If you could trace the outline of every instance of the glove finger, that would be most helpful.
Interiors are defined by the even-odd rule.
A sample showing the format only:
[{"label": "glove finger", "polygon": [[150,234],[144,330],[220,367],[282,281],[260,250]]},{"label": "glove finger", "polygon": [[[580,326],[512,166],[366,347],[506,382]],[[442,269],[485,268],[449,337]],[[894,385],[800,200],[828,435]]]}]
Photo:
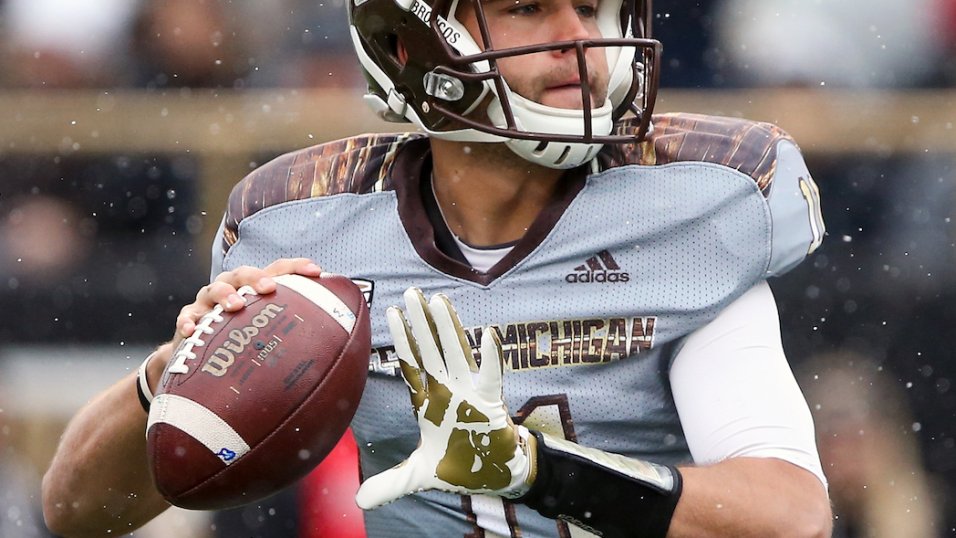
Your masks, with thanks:
[{"label": "glove finger", "polygon": [[480,346],[482,362],[479,370],[476,390],[484,397],[490,400],[500,400],[502,395],[502,388],[503,366],[500,339],[496,330],[488,326],[483,332]]},{"label": "glove finger", "polygon": [[442,352],[439,346],[439,339],[434,322],[428,310],[428,306],[420,289],[412,287],[407,289],[404,294],[406,305],[406,315],[410,325],[412,334],[418,346],[422,366],[427,374],[433,377],[440,383],[446,383],[448,378]]},{"label": "glove finger", "polygon": [[355,497],[357,505],[364,510],[376,508],[422,489],[426,484],[419,484],[416,478],[416,466],[414,462],[415,454],[414,452],[409,459],[392,468],[366,479],[361,485]]},{"label": "glove finger", "polygon": [[417,368],[421,368],[421,361],[420,352],[417,343],[412,334],[409,324],[401,310],[398,307],[392,306],[386,309],[386,319],[390,334],[392,338],[396,353],[401,360],[411,366]]},{"label": "glove finger", "polygon": [[425,400],[427,395],[422,376],[420,354],[407,321],[399,308],[393,306],[386,309],[386,318],[399,361],[402,375],[408,388],[416,417],[419,411]]},{"label": "glove finger", "polygon": [[429,304],[429,309],[436,326],[445,358],[445,362],[451,381],[459,387],[472,388],[471,373],[478,371],[468,340],[459,318],[447,296],[443,294],[435,294]]}]

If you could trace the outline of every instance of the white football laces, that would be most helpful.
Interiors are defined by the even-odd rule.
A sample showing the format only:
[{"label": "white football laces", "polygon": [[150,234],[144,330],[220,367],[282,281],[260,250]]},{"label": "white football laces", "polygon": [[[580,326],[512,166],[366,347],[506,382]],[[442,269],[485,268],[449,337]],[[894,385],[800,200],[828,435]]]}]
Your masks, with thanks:
[{"label": "white football laces", "polygon": [[[197,356],[193,351],[193,347],[201,347],[205,345],[202,335],[212,335],[215,331],[212,327],[212,323],[221,323],[224,319],[222,315],[224,308],[220,305],[216,305],[212,310],[203,316],[190,337],[186,338],[175,353],[166,371],[170,374],[187,374],[190,370],[185,361],[195,360]],[[247,295],[258,295],[253,288],[247,285],[239,288],[237,292],[240,297]]]}]

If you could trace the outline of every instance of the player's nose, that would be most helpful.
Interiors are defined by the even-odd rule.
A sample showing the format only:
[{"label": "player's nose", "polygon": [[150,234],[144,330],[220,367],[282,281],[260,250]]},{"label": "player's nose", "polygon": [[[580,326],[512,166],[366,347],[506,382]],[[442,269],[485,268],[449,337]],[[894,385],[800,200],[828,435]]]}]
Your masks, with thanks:
[{"label": "player's nose", "polygon": [[578,10],[571,2],[562,2],[560,8],[556,10],[554,16],[550,22],[555,33],[554,38],[555,41],[580,40],[592,38],[591,32]]}]

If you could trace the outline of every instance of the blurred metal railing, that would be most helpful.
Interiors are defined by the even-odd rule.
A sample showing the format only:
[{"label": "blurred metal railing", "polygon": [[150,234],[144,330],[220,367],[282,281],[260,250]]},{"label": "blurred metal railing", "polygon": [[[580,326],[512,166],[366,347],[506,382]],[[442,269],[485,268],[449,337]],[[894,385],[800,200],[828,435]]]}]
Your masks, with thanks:
[{"label": "blurred metal railing", "polygon": [[[282,90],[229,92],[201,90],[173,90],[165,93],[130,91],[42,91],[0,92],[0,149],[27,152],[113,152],[136,151],[239,155],[292,149],[361,132],[400,130],[403,125],[380,122],[365,107],[356,89]],[[791,132],[807,153],[831,153],[955,152],[956,91],[936,90],[902,92],[790,89],[699,91],[663,89],[657,111],[682,111],[737,116],[776,123]]]},{"label": "blurred metal railing", "polygon": [[[230,187],[248,172],[258,158],[358,133],[403,130],[412,126],[380,122],[364,105],[359,91],[352,89],[281,89],[248,91],[171,90],[164,93],[139,91],[7,91],[0,94],[0,151],[49,154],[151,152],[189,153],[198,157],[202,165],[201,207],[212,220],[218,219]],[[934,90],[901,92],[810,89],[770,89],[703,91],[664,89],[659,100],[657,112],[682,111],[743,117],[775,123],[791,133],[807,154],[828,155],[850,153],[875,154],[956,153],[956,91]]]}]

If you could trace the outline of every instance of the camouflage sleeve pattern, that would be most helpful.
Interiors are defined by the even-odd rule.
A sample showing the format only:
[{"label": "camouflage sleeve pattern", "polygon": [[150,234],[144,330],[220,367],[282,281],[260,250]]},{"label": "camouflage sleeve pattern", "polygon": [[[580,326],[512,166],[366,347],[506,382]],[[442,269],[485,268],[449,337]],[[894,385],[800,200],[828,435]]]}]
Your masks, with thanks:
[{"label": "camouflage sleeve pattern", "polygon": [[[684,161],[705,162],[727,166],[752,177],[762,192],[767,189],[775,172],[777,143],[782,140],[792,140],[788,134],[774,125],[735,118],[680,113],[654,116],[653,133],[642,144],[626,144],[608,147],[601,153],[601,168],[606,169],[629,164],[636,164],[654,166]],[[631,122],[625,121],[618,124],[617,133],[623,134],[636,128]]]},{"label": "camouflage sleeve pattern", "polygon": [[289,201],[347,193],[357,194],[390,190],[389,171],[399,147],[408,140],[421,136],[416,134],[383,134],[359,136],[335,141],[299,150],[280,156],[252,172],[233,188],[229,198],[221,235],[220,247],[223,254],[238,240],[239,226],[242,220],[265,208]]}]

